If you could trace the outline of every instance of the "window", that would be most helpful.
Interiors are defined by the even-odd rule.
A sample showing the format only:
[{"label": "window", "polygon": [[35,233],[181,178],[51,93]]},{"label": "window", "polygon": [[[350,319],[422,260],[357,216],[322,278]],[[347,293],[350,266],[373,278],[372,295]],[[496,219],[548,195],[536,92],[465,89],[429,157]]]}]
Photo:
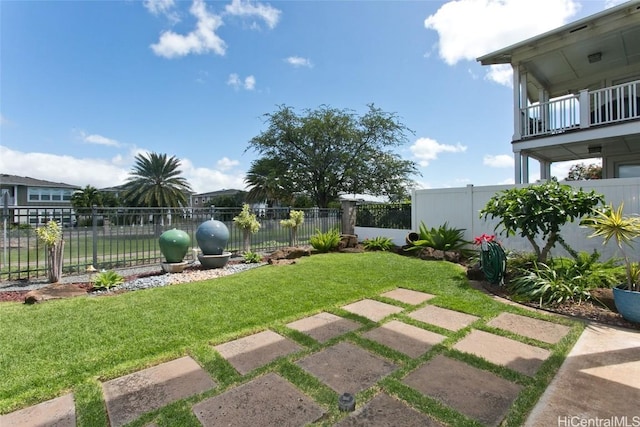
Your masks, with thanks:
[{"label": "window", "polygon": [[618,178],[625,178],[640,177],[640,164],[627,164],[623,165],[618,165]]},{"label": "window", "polygon": [[28,188],[27,192],[28,196],[28,200],[31,202],[54,202],[69,201],[71,200],[72,190],[63,189],[47,188],[40,188],[34,187],[32,188]]}]

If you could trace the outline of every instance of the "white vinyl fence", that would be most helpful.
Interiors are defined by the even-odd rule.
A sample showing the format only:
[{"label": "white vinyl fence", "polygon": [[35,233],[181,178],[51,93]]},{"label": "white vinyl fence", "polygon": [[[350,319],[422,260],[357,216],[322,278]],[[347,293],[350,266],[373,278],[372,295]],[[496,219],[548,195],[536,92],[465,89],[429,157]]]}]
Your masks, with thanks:
[{"label": "white vinyl fence", "polygon": [[[500,191],[514,187],[513,185],[477,187],[470,185],[460,188],[417,190],[412,193],[412,229],[416,232],[421,222],[430,227],[438,227],[446,222],[451,227],[465,229],[465,239],[470,240],[482,234],[495,234],[508,250],[532,252],[532,248],[527,240],[518,236],[507,237],[503,234],[499,234],[503,229],[494,230],[499,220],[485,220],[480,218],[479,213],[491,197]],[[640,214],[640,178],[600,180],[564,182],[574,187],[588,191],[593,190],[603,195],[607,204],[611,203],[615,206],[624,201],[624,213],[629,214]],[[590,230],[579,226],[577,223],[568,223],[561,230],[562,237],[574,250],[592,252],[595,248],[603,255],[601,259],[605,260],[613,256],[621,256],[613,241],[604,248],[601,238],[589,238]],[[558,256],[569,255],[557,244],[551,254]],[[640,251],[638,247],[630,251],[636,259],[640,259]],[[531,184],[521,184],[516,187],[525,187]]]}]

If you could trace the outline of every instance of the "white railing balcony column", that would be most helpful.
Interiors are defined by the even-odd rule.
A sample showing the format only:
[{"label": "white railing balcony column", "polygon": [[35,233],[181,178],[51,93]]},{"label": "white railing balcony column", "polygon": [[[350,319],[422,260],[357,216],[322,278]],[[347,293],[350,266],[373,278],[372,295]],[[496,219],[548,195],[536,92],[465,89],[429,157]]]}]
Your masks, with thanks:
[{"label": "white railing balcony column", "polygon": [[591,125],[590,118],[590,110],[589,95],[589,91],[585,89],[579,92],[579,99],[578,99],[580,111],[580,128],[583,129],[587,128]]}]

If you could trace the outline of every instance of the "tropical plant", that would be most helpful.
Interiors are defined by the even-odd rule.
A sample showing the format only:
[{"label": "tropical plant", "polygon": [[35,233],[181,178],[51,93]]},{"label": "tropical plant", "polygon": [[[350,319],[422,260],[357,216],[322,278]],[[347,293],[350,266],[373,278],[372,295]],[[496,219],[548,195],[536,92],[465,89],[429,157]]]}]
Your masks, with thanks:
[{"label": "tropical plant", "polygon": [[49,282],[54,283],[58,282],[62,276],[63,254],[64,242],[62,234],[62,230],[58,222],[51,220],[45,226],[36,228],[36,234],[39,239],[45,243],[47,254],[48,278]]},{"label": "tropical plant", "polygon": [[110,289],[124,283],[124,277],[112,270],[103,270],[94,277],[93,287],[96,289]]},{"label": "tropical plant", "polygon": [[188,194],[192,190],[186,179],[181,176],[180,161],[174,156],[168,158],[166,154],[151,153],[145,154],[138,154],[135,158],[135,162],[125,187],[125,200],[133,206],[146,207],[176,207],[188,205]]},{"label": "tropical plant", "polygon": [[268,157],[263,157],[252,162],[244,180],[248,187],[247,200],[253,202],[265,202],[270,206],[284,204],[289,205],[292,200],[294,191],[291,187],[291,182],[287,177],[287,166],[276,159]]},{"label": "tropical plant", "polygon": [[319,252],[324,253],[329,252],[335,250],[339,246],[340,240],[340,232],[335,228],[323,233],[319,230],[316,230],[316,233],[310,237],[310,243],[314,249]]},{"label": "tropical plant", "polygon": [[419,228],[419,238],[413,241],[411,246],[406,249],[408,251],[416,250],[427,247],[430,247],[437,250],[467,252],[463,249],[470,243],[464,239],[464,229],[450,228],[447,222],[437,228],[429,228],[421,221]]},{"label": "tropical plant", "polygon": [[[545,263],[550,251],[555,246],[556,242],[565,246],[570,253],[575,253],[564,241],[560,235],[560,229],[565,223],[574,221],[590,213],[592,209],[602,202],[603,196],[595,193],[595,191],[585,192],[581,189],[576,191],[569,185],[561,184],[554,180],[521,188],[513,188],[502,191],[492,197],[480,212],[480,217],[499,218],[496,229],[502,226],[507,236],[514,235],[519,232],[521,236],[527,239],[533,248],[539,262]],[[541,238],[544,243],[542,247],[537,243],[536,238]]]},{"label": "tropical plant", "polygon": [[318,207],[327,208],[331,202],[339,200],[340,194],[361,194],[384,195],[394,198],[405,198],[408,187],[412,185],[411,176],[419,173],[414,162],[403,159],[393,150],[407,142],[410,131],[396,116],[369,105],[368,111],[363,115],[357,115],[351,111],[322,106],[314,110],[307,110],[300,116],[290,107],[280,106],[276,112],[265,115],[268,128],[249,141],[249,147],[264,156],[251,166],[254,170],[264,162],[274,166],[260,171],[256,178],[257,187],[252,185],[252,189],[262,188],[262,194],[280,197],[281,188],[285,194],[302,193],[309,195]]},{"label": "tropical plant", "polygon": [[636,216],[627,216],[623,214],[624,204],[622,203],[615,209],[612,204],[601,209],[592,209],[592,214],[581,222],[594,231],[589,237],[603,237],[603,244],[607,244],[612,239],[615,241],[622,254],[625,266],[627,287],[630,291],[640,291],[640,284],[637,280],[637,267],[633,265],[624,247],[632,247],[632,243],[636,238],[640,237],[640,217]]},{"label": "tropical plant", "polygon": [[611,259],[605,262],[599,262],[600,254],[596,250],[592,253],[580,252],[576,258],[556,258],[550,259],[549,263],[539,263],[534,260],[531,265],[517,270],[516,277],[511,280],[508,286],[515,299],[526,301],[538,301],[540,305],[554,305],[571,300],[578,302],[591,299],[591,289],[604,287],[609,288],[618,283],[619,277],[624,274],[620,266],[616,265],[615,260]]},{"label": "tropical plant", "polygon": [[258,263],[262,261],[262,257],[260,254],[253,252],[249,251],[245,251],[243,255],[244,261],[246,263]]},{"label": "tropical plant", "polygon": [[244,204],[240,214],[239,214],[233,218],[234,223],[243,231],[243,251],[246,252],[250,250],[250,240],[251,234],[258,232],[261,226],[259,222],[255,213],[251,212],[249,204]]},{"label": "tropical plant", "polygon": [[390,250],[393,245],[393,241],[389,237],[377,236],[370,239],[365,239],[362,243],[365,250],[375,251],[377,250],[382,251],[386,251]]},{"label": "tropical plant", "polygon": [[304,211],[296,210],[292,210],[289,214],[289,218],[280,221],[281,226],[285,228],[289,228],[291,231],[291,239],[290,243],[293,247],[297,245],[297,235],[298,227],[304,223]]}]

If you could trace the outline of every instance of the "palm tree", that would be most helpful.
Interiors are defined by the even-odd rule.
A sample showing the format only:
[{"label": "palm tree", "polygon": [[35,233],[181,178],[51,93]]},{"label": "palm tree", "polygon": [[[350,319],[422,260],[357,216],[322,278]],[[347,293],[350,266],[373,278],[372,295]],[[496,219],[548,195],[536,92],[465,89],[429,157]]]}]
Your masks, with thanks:
[{"label": "palm tree", "polygon": [[[165,207],[179,207],[188,205],[188,192],[191,192],[191,188],[186,179],[181,176],[180,161],[174,156],[167,158],[167,154],[160,154],[153,152],[146,155],[138,154],[135,158],[135,162],[125,187],[124,198],[131,206],[156,208]],[[161,235],[161,216],[157,211],[154,215],[155,233]]]},{"label": "palm tree", "polygon": [[78,190],[73,193],[71,197],[71,202],[76,214],[85,217],[83,222],[87,223],[93,206],[103,206],[102,194],[98,189],[88,184],[84,189]]},{"label": "palm tree", "polygon": [[168,158],[166,154],[160,154],[152,152],[147,155],[139,154],[135,157],[135,163],[125,188],[125,198],[131,205],[142,207],[173,207],[186,206],[188,202],[188,193],[192,189],[179,170],[180,162],[175,156]]},{"label": "palm tree", "polygon": [[282,163],[274,159],[266,157],[253,161],[244,181],[249,185],[249,191],[247,195],[247,200],[254,202],[266,202],[272,204],[279,202],[286,202],[290,201],[292,193],[289,189],[285,188],[286,178],[286,169]]}]

